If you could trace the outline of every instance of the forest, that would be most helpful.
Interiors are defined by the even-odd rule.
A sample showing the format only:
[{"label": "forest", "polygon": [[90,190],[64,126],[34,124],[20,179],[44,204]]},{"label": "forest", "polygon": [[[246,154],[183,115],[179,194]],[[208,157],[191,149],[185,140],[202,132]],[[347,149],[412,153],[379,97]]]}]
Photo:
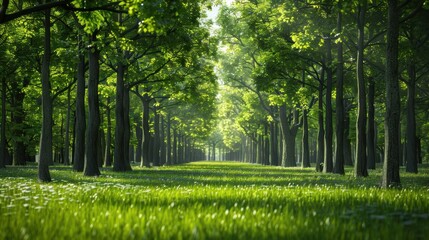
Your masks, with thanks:
[{"label": "forest", "polygon": [[423,0],[169,0],[2,0],[0,8],[0,70],[1,74],[0,163],[0,239],[98,238],[103,239],[226,239],[331,238],[422,239],[428,234],[429,213],[429,97],[429,0]]}]

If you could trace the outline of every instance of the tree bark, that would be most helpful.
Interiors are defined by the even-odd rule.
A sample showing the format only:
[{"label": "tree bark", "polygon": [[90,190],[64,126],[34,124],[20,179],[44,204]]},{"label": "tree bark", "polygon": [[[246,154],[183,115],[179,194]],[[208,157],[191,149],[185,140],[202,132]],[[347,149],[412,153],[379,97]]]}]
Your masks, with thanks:
[{"label": "tree bark", "polygon": [[406,171],[413,173],[418,173],[417,145],[416,142],[417,137],[416,134],[416,129],[415,106],[415,93],[416,77],[416,73],[415,64],[411,61],[408,67],[408,73],[409,79],[407,87],[407,118],[406,137],[407,141],[406,143],[407,155],[406,162]]},{"label": "tree bark", "polygon": [[375,98],[375,83],[373,78],[369,79],[368,101],[368,118],[367,139],[367,152],[368,156],[367,157],[368,169],[375,169],[376,167],[376,159],[375,128],[375,110],[374,106]]},{"label": "tree bark", "polygon": [[[265,125],[264,123],[264,153],[263,164],[265,165],[269,165],[270,151],[269,142],[268,129],[269,127],[267,122]],[[242,159],[242,162],[244,162],[244,156]]]},{"label": "tree bark", "polygon": [[114,154],[113,171],[125,171],[125,165],[124,161],[125,151],[125,147],[124,145],[125,141],[124,136],[125,132],[124,107],[124,80],[125,70],[126,66],[119,61],[117,68],[116,93],[116,97],[115,114],[116,118],[115,131],[115,143]]},{"label": "tree bark", "polygon": [[53,161],[52,134],[52,114],[53,114],[51,93],[50,78],[51,45],[50,39],[51,35],[50,32],[51,28],[50,13],[50,9],[44,10],[44,18],[45,16],[44,25],[45,34],[44,39],[44,52],[43,56],[41,73],[42,85],[42,127],[40,141],[40,157],[38,165],[38,175],[39,181],[46,182],[50,182],[51,178],[49,170],[49,166]]},{"label": "tree bark", "polygon": [[172,151],[171,134],[171,118],[169,114],[167,117],[167,165],[171,165],[172,163]]},{"label": "tree bark", "polygon": [[173,156],[171,164],[172,162],[172,164],[176,164],[177,163],[178,153],[177,149],[178,147],[177,130],[175,127],[173,130],[173,149],[172,147],[173,154],[172,152]]},{"label": "tree bark", "polygon": [[160,116],[160,144],[159,142],[160,148],[160,165],[165,165],[166,163],[166,152],[165,135],[165,127],[164,129],[165,124],[164,117],[162,116]]},{"label": "tree bark", "polygon": [[130,98],[129,94],[130,90],[128,86],[126,85],[124,86],[123,105],[124,130],[123,143],[124,150],[123,152],[124,154],[122,159],[123,169],[125,171],[130,171],[132,170],[130,162],[131,162],[129,149],[130,149],[131,128],[130,127]]},{"label": "tree bark", "polygon": [[106,167],[110,167],[112,165],[112,161],[111,140],[112,123],[111,122],[111,110],[110,105],[111,101],[109,96],[107,99],[106,113],[107,121],[106,146],[105,149],[105,157],[104,164]]},{"label": "tree bark", "polygon": [[78,38],[79,43],[78,52],[79,58],[77,68],[77,79],[76,102],[76,109],[75,138],[75,142],[73,158],[73,170],[78,172],[82,172],[84,168],[85,150],[85,134],[86,130],[85,97],[85,56],[81,53],[83,50],[83,43],[82,36],[79,35]]},{"label": "tree bark", "polygon": [[70,165],[70,134],[71,108],[71,95],[71,91],[70,87],[67,91],[67,109],[66,120],[65,133],[64,152],[64,165]]},{"label": "tree bark", "polygon": [[137,142],[136,151],[136,161],[141,163],[142,161],[142,149],[143,137],[142,122],[138,119],[137,118],[136,130],[135,128]]},{"label": "tree bark", "polygon": [[400,15],[399,13],[398,0],[388,0],[388,18],[387,37],[386,68],[386,103],[385,126],[385,146],[384,161],[382,183],[382,187],[386,188],[400,185],[399,165],[400,157],[399,149],[400,147],[400,137],[398,129],[400,128],[400,103],[399,86],[398,63],[398,55],[399,21]]},{"label": "tree bark", "polygon": [[332,66],[331,68],[332,61],[331,44],[331,40],[329,37],[325,40],[326,48],[326,61],[325,65],[327,78],[326,79],[326,109],[325,116],[326,122],[325,135],[325,139],[324,148],[325,146],[324,155],[324,160],[323,171],[324,173],[333,172],[333,140],[332,142],[333,137],[332,114]]},{"label": "tree bark", "polygon": [[281,106],[280,105],[279,117],[280,115],[281,128],[283,136],[283,153],[282,166],[287,167],[295,167],[296,165],[296,156],[295,151],[296,135],[298,127],[296,112],[294,115],[294,120],[293,122],[289,122],[286,109],[286,105],[285,104]]},{"label": "tree bark", "polygon": [[[337,67],[336,97],[336,142],[337,146],[335,152],[335,156],[334,173],[345,175],[344,168],[344,116],[343,93],[344,67],[343,54],[343,46],[342,41],[339,41],[337,47],[337,58],[338,62]],[[341,2],[340,0],[339,5],[340,10],[338,11],[337,24],[337,31],[342,37],[342,15]]]},{"label": "tree bark", "polygon": [[141,164],[142,167],[150,167],[150,157],[149,153],[150,143],[150,139],[149,118],[149,107],[150,99],[147,92],[147,89],[146,89],[142,99],[143,111],[142,125],[143,127],[143,146],[142,150],[143,160]]},{"label": "tree bark", "polygon": [[97,37],[96,33],[92,33],[90,37],[93,45],[88,51],[89,55],[89,69],[88,92],[88,104],[89,108],[88,121],[87,137],[86,150],[86,155],[84,171],[84,176],[99,176],[100,174],[98,163],[98,155],[99,129],[100,122],[99,103],[98,92],[99,70],[99,62],[100,52],[96,45]]},{"label": "tree bark", "polygon": [[303,168],[311,167],[310,164],[310,156],[309,145],[309,141],[308,118],[308,111],[309,110],[305,109],[303,111],[303,123],[302,150],[302,161],[301,163]]},{"label": "tree bark", "polygon": [[160,133],[159,123],[160,119],[157,107],[153,103],[154,121],[154,137],[153,156],[153,165],[156,166],[160,166]]},{"label": "tree bark", "polygon": [[318,135],[317,148],[316,169],[317,172],[321,172],[323,171],[324,147],[324,121],[323,100],[323,87],[324,71],[322,70],[321,78],[319,83],[318,94]]},{"label": "tree bark", "polygon": [[366,97],[364,73],[363,65],[364,43],[364,34],[366,7],[367,2],[364,0],[358,7],[358,25],[357,64],[356,68],[357,74],[358,102],[358,110],[356,126],[356,158],[355,162],[354,175],[357,177],[364,177],[368,176],[367,166],[366,147]]}]

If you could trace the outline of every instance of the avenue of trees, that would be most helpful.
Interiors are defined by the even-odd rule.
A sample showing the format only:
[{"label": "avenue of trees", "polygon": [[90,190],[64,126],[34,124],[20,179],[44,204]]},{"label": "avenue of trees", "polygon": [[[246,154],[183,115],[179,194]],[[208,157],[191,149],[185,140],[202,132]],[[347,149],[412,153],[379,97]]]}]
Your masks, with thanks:
[{"label": "avenue of trees", "polygon": [[62,1],[43,1],[3,0],[0,10],[0,54],[2,110],[1,121],[0,167],[10,164],[23,166],[29,161],[38,161],[40,181],[51,181],[49,166],[55,162],[72,165],[74,171],[83,172],[87,176],[99,176],[101,166],[113,167],[113,171],[129,171],[133,162],[139,162],[144,166],[180,163],[203,158],[204,140],[214,124],[215,102],[217,84],[214,72],[213,57],[216,53],[217,42],[210,36],[208,23],[204,19],[204,14],[210,7],[209,1],[103,1],[66,0]]},{"label": "avenue of trees", "polygon": [[[30,161],[38,161],[39,181],[51,181],[49,166],[56,162],[68,165],[87,176],[99,176],[101,166],[112,167],[114,171],[130,171],[132,162],[139,162],[142,167],[166,165],[205,159],[224,159],[287,167],[313,167],[318,172],[344,174],[345,165],[354,166],[354,177],[367,177],[368,170],[383,165],[382,187],[400,186],[399,168],[404,165],[407,172],[418,173],[419,164],[428,159],[429,145],[429,78],[429,0],[283,0],[239,0],[213,3],[205,0],[113,0],[2,0],[0,10],[1,131],[0,140],[0,168],[10,165],[24,165]],[[205,17],[213,4],[218,4],[217,25],[211,27],[211,21]]]},{"label": "avenue of trees", "polygon": [[[219,49],[220,91],[222,100],[219,109],[220,119],[219,132],[223,141],[216,145],[223,158],[256,163],[291,167],[299,164],[303,167],[313,166],[318,172],[344,174],[344,165],[354,166],[354,176],[368,176],[368,169],[375,169],[378,163],[383,163],[383,187],[400,185],[399,166],[405,166],[407,172],[418,173],[418,164],[428,157],[428,107],[429,58],[429,2],[421,0],[413,1],[391,0],[387,1],[365,0],[348,1],[338,0],[277,1],[271,0],[243,0],[221,7],[218,19],[220,26],[218,33],[221,44]],[[213,140],[220,137],[213,135]]]}]

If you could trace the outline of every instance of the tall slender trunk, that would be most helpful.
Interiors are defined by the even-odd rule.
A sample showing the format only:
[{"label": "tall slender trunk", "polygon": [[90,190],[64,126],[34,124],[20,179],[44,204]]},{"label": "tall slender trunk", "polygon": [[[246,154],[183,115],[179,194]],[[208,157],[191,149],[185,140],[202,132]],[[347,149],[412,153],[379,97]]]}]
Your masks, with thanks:
[{"label": "tall slender trunk", "polygon": [[[340,174],[344,175],[344,116],[343,93],[344,68],[343,55],[343,46],[342,41],[339,41],[337,47],[337,61],[338,59],[337,68],[336,96],[336,142],[337,146],[335,152],[335,156],[334,173]],[[342,37],[342,16],[341,1],[339,1],[339,8],[337,20],[337,31]]]},{"label": "tall slender trunk", "polygon": [[130,151],[129,152],[130,146],[131,131],[130,122],[130,98],[129,94],[130,90],[128,86],[126,85],[124,86],[123,103],[123,110],[124,128],[123,145],[124,149],[123,156],[123,160],[122,162],[124,171],[130,171],[132,170],[131,166]]},{"label": "tall slender trunk", "polygon": [[53,113],[51,93],[50,78],[51,45],[50,39],[51,35],[50,32],[51,28],[50,13],[52,12],[48,9],[44,11],[45,18],[44,23],[45,36],[44,37],[44,53],[42,63],[41,75],[42,83],[42,127],[40,141],[40,157],[38,165],[38,175],[39,181],[46,182],[50,182],[51,178],[49,170],[49,165],[53,162],[52,133],[52,117]]},{"label": "tall slender trunk", "polygon": [[357,51],[356,73],[357,77],[358,99],[358,109],[356,125],[356,155],[354,173],[355,177],[364,177],[368,176],[367,166],[366,147],[366,97],[364,73],[363,65],[364,43],[364,34],[366,7],[366,0],[365,0],[358,6],[358,41],[357,45],[358,53]]},{"label": "tall slender trunk", "polygon": [[[265,165],[269,165],[270,152],[269,143],[268,129],[269,127],[267,123],[265,124],[264,125],[264,155],[263,164]],[[242,158],[243,163],[244,162],[244,158]]]},{"label": "tall slender trunk", "polygon": [[172,155],[173,157],[171,163],[172,164],[176,164],[177,162],[178,155],[177,152],[178,145],[177,140],[178,142],[177,135],[177,130],[175,127],[173,130],[173,146],[172,151],[173,151]]},{"label": "tall slender trunk", "polygon": [[417,173],[418,171],[417,146],[416,141],[417,138],[416,133],[416,129],[415,106],[415,95],[416,73],[415,65],[412,61],[408,67],[408,73],[409,79],[407,87],[407,116],[406,139],[407,139],[406,146],[407,150],[406,167],[406,172]]},{"label": "tall slender trunk", "polygon": [[70,165],[70,131],[71,111],[71,89],[68,89],[67,92],[67,109],[66,120],[65,133],[64,152],[64,164],[66,165]]},{"label": "tall slender trunk", "polygon": [[367,159],[368,169],[375,169],[376,167],[376,154],[375,133],[375,109],[374,105],[375,101],[375,83],[374,78],[369,78],[368,99],[368,116],[367,137],[367,155],[368,153]]},{"label": "tall slender trunk", "polygon": [[302,150],[302,159],[301,164],[302,168],[305,168],[310,167],[310,160],[309,145],[309,141],[308,118],[308,111],[309,110],[305,109],[303,111],[303,123]]},{"label": "tall slender trunk", "polygon": [[332,51],[330,35],[325,41],[326,47],[326,61],[325,65],[327,78],[326,79],[326,109],[325,116],[326,122],[325,135],[325,139],[324,148],[325,146],[324,155],[324,159],[323,172],[325,173],[329,172],[333,172],[333,143],[332,138],[333,140],[332,111],[332,80],[332,56],[331,49]]},{"label": "tall slender trunk", "polygon": [[136,161],[141,163],[142,161],[142,149],[143,137],[143,133],[141,121],[137,120],[136,129],[135,128],[137,142],[136,151]]},{"label": "tall slender trunk", "polygon": [[86,150],[86,155],[84,171],[84,176],[99,176],[100,174],[98,163],[98,150],[97,150],[99,138],[99,127],[100,123],[99,104],[98,92],[99,70],[100,65],[99,64],[100,51],[95,44],[97,40],[97,36],[95,32],[90,36],[91,42],[93,44],[92,48],[88,50],[89,60],[89,69],[88,92],[88,104],[89,108],[88,121],[87,137]]},{"label": "tall slender trunk", "polygon": [[160,116],[160,144],[160,165],[165,165],[166,161],[166,152],[165,135],[165,127],[164,129],[165,124],[164,117],[162,116]]},{"label": "tall slender trunk", "polygon": [[84,47],[82,37],[80,34],[78,37],[79,44],[78,42],[79,61],[77,67],[77,71],[76,75],[77,79],[76,96],[76,112],[75,135],[75,143],[73,155],[73,170],[78,172],[82,172],[83,170],[85,159],[85,134],[86,128],[85,105],[85,56],[81,53]]},{"label": "tall slender trunk", "polygon": [[107,128],[106,139],[105,156],[104,165],[108,167],[110,167],[112,164],[111,144],[111,133],[112,129],[111,116],[111,110],[110,105],[111,101],[109,97],[107,99],[106,115],[107,119]]},{"label": "tall slender trunk", "polygon": [[114,154],[113,171],[125,171],[124,154],[125,156],[124,137],[124,127],[125,123],[124,116],[124,79],[125,71],[126,66],[120,62],[119,62],[117,66],[116,92],[116,97],[115,114],[116,118],[115,125],[115,141]]},{"label": "tall slender trunk", "polygon": [[324,69],[322,69],[321,78],[319,83],[318,92],[318,133],[317,148],[316,167],[316,171],[319,172],[323,171],[324,148],[324,124],[323,95],[323,89],[324,73]]},{"label": "tall slender trunk", "polygon": [[153,156],[153,165],[155,166],[159,166],[160,164],[160,135],[159,131],[160,131],[159,123],[160,119],[157,107],[156,107],[154,103],[153,107],[154,117],[154,137]]},{"label": "tall slender trunk", "polygon": [[398,0],[388,0],[388,15],[387,38],[386,65],[386,103],[385,126],[385,148],[382,184],[384,188],[400,185],[399,165],[400,157],[399,147],[400,145],[400,137],[398,129],[400,129],[400,103],[399,86],[398,63],[399,21],[400,15],[399,13]]},{"label": "tall slender trunk", "polygon": [[167,157],[166,162],[167,160],[167,165],[171,165],[172,163],[172,151],[171,134],[171,118],[169,114],[167,117]]},{"label": "tall slender trunk", "polygon": [[211,160],[216,161],[216,144],[214,141],[212,144],[212,151],[213,159]]},{"label": "tall slender trunk", "polygon": [[142,99],[143,111],[143,119],[142,117],[143,124],[142,122],[143,130],[143,146],[142,150],[143,160],[141,164],[142,167],[150,167],[150,157],[149,153],[150,143],[150,139],[149,118],[149,107],[150,99],[148,95],[147,91],[146,89]]}]

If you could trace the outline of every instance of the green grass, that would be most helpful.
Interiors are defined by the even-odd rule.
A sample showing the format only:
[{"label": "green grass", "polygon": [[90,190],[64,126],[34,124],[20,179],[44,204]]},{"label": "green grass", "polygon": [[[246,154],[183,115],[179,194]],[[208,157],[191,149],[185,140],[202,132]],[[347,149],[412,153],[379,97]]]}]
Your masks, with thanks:
[{"label": "green grass", "polygon": [[81,173],[74,173],[69,168],[61,166],[51,167],[52,183],[47,184],[36,182],[37,170],[35,166],[0,169],[0,239],[425,239],[429,233],[429,166],[424,166],[418,175],[401,172],[403,187],[399,189],[379,189],[381,170],[370,171],[370,177],[357,179],[351,177],[351,169],[347,169],[346,176],[315,173],[313,169],[283,168],[224,162],[198,162],[183,165],[146,169],[135,167],[134,171],[127,173],[117,173],[105,168],[99,178],[83,177]]}]

